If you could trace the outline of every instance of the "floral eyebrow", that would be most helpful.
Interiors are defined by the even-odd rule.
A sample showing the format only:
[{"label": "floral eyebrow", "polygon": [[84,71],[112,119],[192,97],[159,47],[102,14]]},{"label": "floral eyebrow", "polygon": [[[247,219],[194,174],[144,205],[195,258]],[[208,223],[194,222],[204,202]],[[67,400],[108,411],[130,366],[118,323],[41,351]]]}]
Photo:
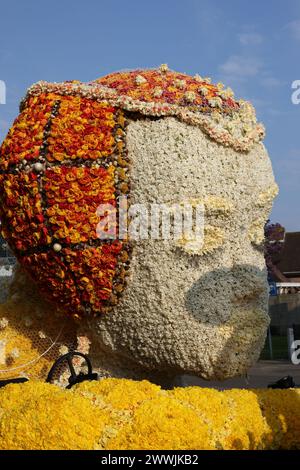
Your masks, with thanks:
[{"label": "floral eyebrow", "polygon": [[206,214],[211,216],[222,217],[227,217],[234,211],[234,207],[232,203],[226,198],[219,196],[211,195],[198,198],[188,198],[178,204],[183,207],[186,204],[190,204],[193,208],[199,205],[203,205]]}]

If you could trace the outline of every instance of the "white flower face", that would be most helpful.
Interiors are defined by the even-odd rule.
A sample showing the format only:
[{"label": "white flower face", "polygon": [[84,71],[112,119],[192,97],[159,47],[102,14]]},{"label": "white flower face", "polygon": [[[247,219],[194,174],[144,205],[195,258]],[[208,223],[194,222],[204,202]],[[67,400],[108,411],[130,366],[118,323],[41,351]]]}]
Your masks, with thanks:
[{"label": "white flower face", "polygon": [[131,276],[123,297],[114,312],[92,323],[100,348],[113,357],[124,357],[139,367],[177,373],[192,373],[207,378],[224,378],[244,373],[258,357],[263,344],[268,323],[267,287],[264,257],[260,246],[263,227],[268,217],[276,191],[276,187],[268,154],[262,144],[257,144],[247,153],[240,153],[230,148],[226,148],[209,139],[199,128],[180,122],[174,118],[164,118],[157,120],[146,119],[131,121],[127,129],[127,147],[131,158],[132,204],[203,202],[205,208],[204,225],[204,243],[199,250],[196,244],[183,239],[176,242],[169,240],[143,240],[135,243],[131,264]]}]

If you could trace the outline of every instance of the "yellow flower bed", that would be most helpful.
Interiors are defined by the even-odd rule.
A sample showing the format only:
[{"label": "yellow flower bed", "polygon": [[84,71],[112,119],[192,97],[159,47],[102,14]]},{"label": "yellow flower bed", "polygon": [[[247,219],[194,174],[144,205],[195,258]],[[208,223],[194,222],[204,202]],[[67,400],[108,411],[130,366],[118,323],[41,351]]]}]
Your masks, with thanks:
[{"label": "yellow flower bed", "polygon": [[0,390],[0,449],[144,449],[148,450],[167,449],[180,450],[207,449],[300,449],[300,391],[296,389],[284,390],[241,390],[235,389],[221,392],[216,390],[197,387],[182,388],[166,391],[157,386],[146,381],[134,381],[122,379],[104,379],[98,382],[85,382],[69,390],[63,390],[56,386],[34,381],[16,385],[8,385]]}]

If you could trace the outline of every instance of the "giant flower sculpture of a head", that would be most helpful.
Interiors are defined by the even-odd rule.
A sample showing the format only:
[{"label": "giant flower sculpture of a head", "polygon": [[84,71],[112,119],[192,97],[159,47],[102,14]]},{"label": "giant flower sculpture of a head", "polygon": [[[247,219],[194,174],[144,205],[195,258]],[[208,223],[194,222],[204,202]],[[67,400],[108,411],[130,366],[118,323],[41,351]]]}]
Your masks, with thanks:
[{"label": "giant flower sculpture of a head", "polygon": [[[263,253],[263,229],[277,191],[268,154],[263,144],[264,127],[257,123],[253,107],[247,102],[235,99],[231,90],[210,83],[209,79],[173,72],[165,64],[157,69],[114,73],[89,83],[72,82],[56,83],[39,82],[31,87],[21,105],[21,111],[1,148],[0,175],[2,231],[22,266],[39,290],[41,296],[54,304],[63,315],[75,317],[92,342],[91,353],[98,369],[111,375],[136,376],[147,375],[147,371],[171,375],[188,373],[207,378],[225,378],[244,373],[257,359],[263,345],[268,324],[266,272]],[[134,206],[174,208],[191,207],[203,207],[203,238],[191,238],[185,233],[180,237],[148,236],[151,231],[147,223],[146,236],[131,238],[128,230],[121,234],[119,216],[115,230],[107,229],[108,238],[99,236],[99,223],[114,209],[117,216]],[[107,208],[101,215],[98,207]]]}]

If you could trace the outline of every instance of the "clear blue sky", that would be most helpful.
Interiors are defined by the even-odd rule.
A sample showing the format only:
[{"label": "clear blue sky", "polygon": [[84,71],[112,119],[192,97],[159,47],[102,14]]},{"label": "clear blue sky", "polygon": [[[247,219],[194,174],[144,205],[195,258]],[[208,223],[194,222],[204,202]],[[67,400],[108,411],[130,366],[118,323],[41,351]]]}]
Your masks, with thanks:
[{"label": "clear blue sky", "polygon": [[91,0],[52,0],[0,1],[0,80],[5,80],[7,87],[7,105],[0,105],[0,141],[4,138],[9,127],[18,112],[18,103],[28,86],[39,80],[58,81],[73,79],[88,81],[108,73],[126,68],[151,67],[167,62],[172,69],[192,74],[198,73],[212,77],[213,81],[222,81],[233,88],[238,96],[251,100],[256,107],[259,119],[265,123],[267,130],[266,144],[271,156],[275,173],[280,190],[272,215],[272,220],[282,223],[289,231],[300,230],[300,131],[300,105],[293,105],[291,101],[291,83],[300,78],[299,56],[300,44],[300,0],[249,0],[117,0],[113,1]]}]

